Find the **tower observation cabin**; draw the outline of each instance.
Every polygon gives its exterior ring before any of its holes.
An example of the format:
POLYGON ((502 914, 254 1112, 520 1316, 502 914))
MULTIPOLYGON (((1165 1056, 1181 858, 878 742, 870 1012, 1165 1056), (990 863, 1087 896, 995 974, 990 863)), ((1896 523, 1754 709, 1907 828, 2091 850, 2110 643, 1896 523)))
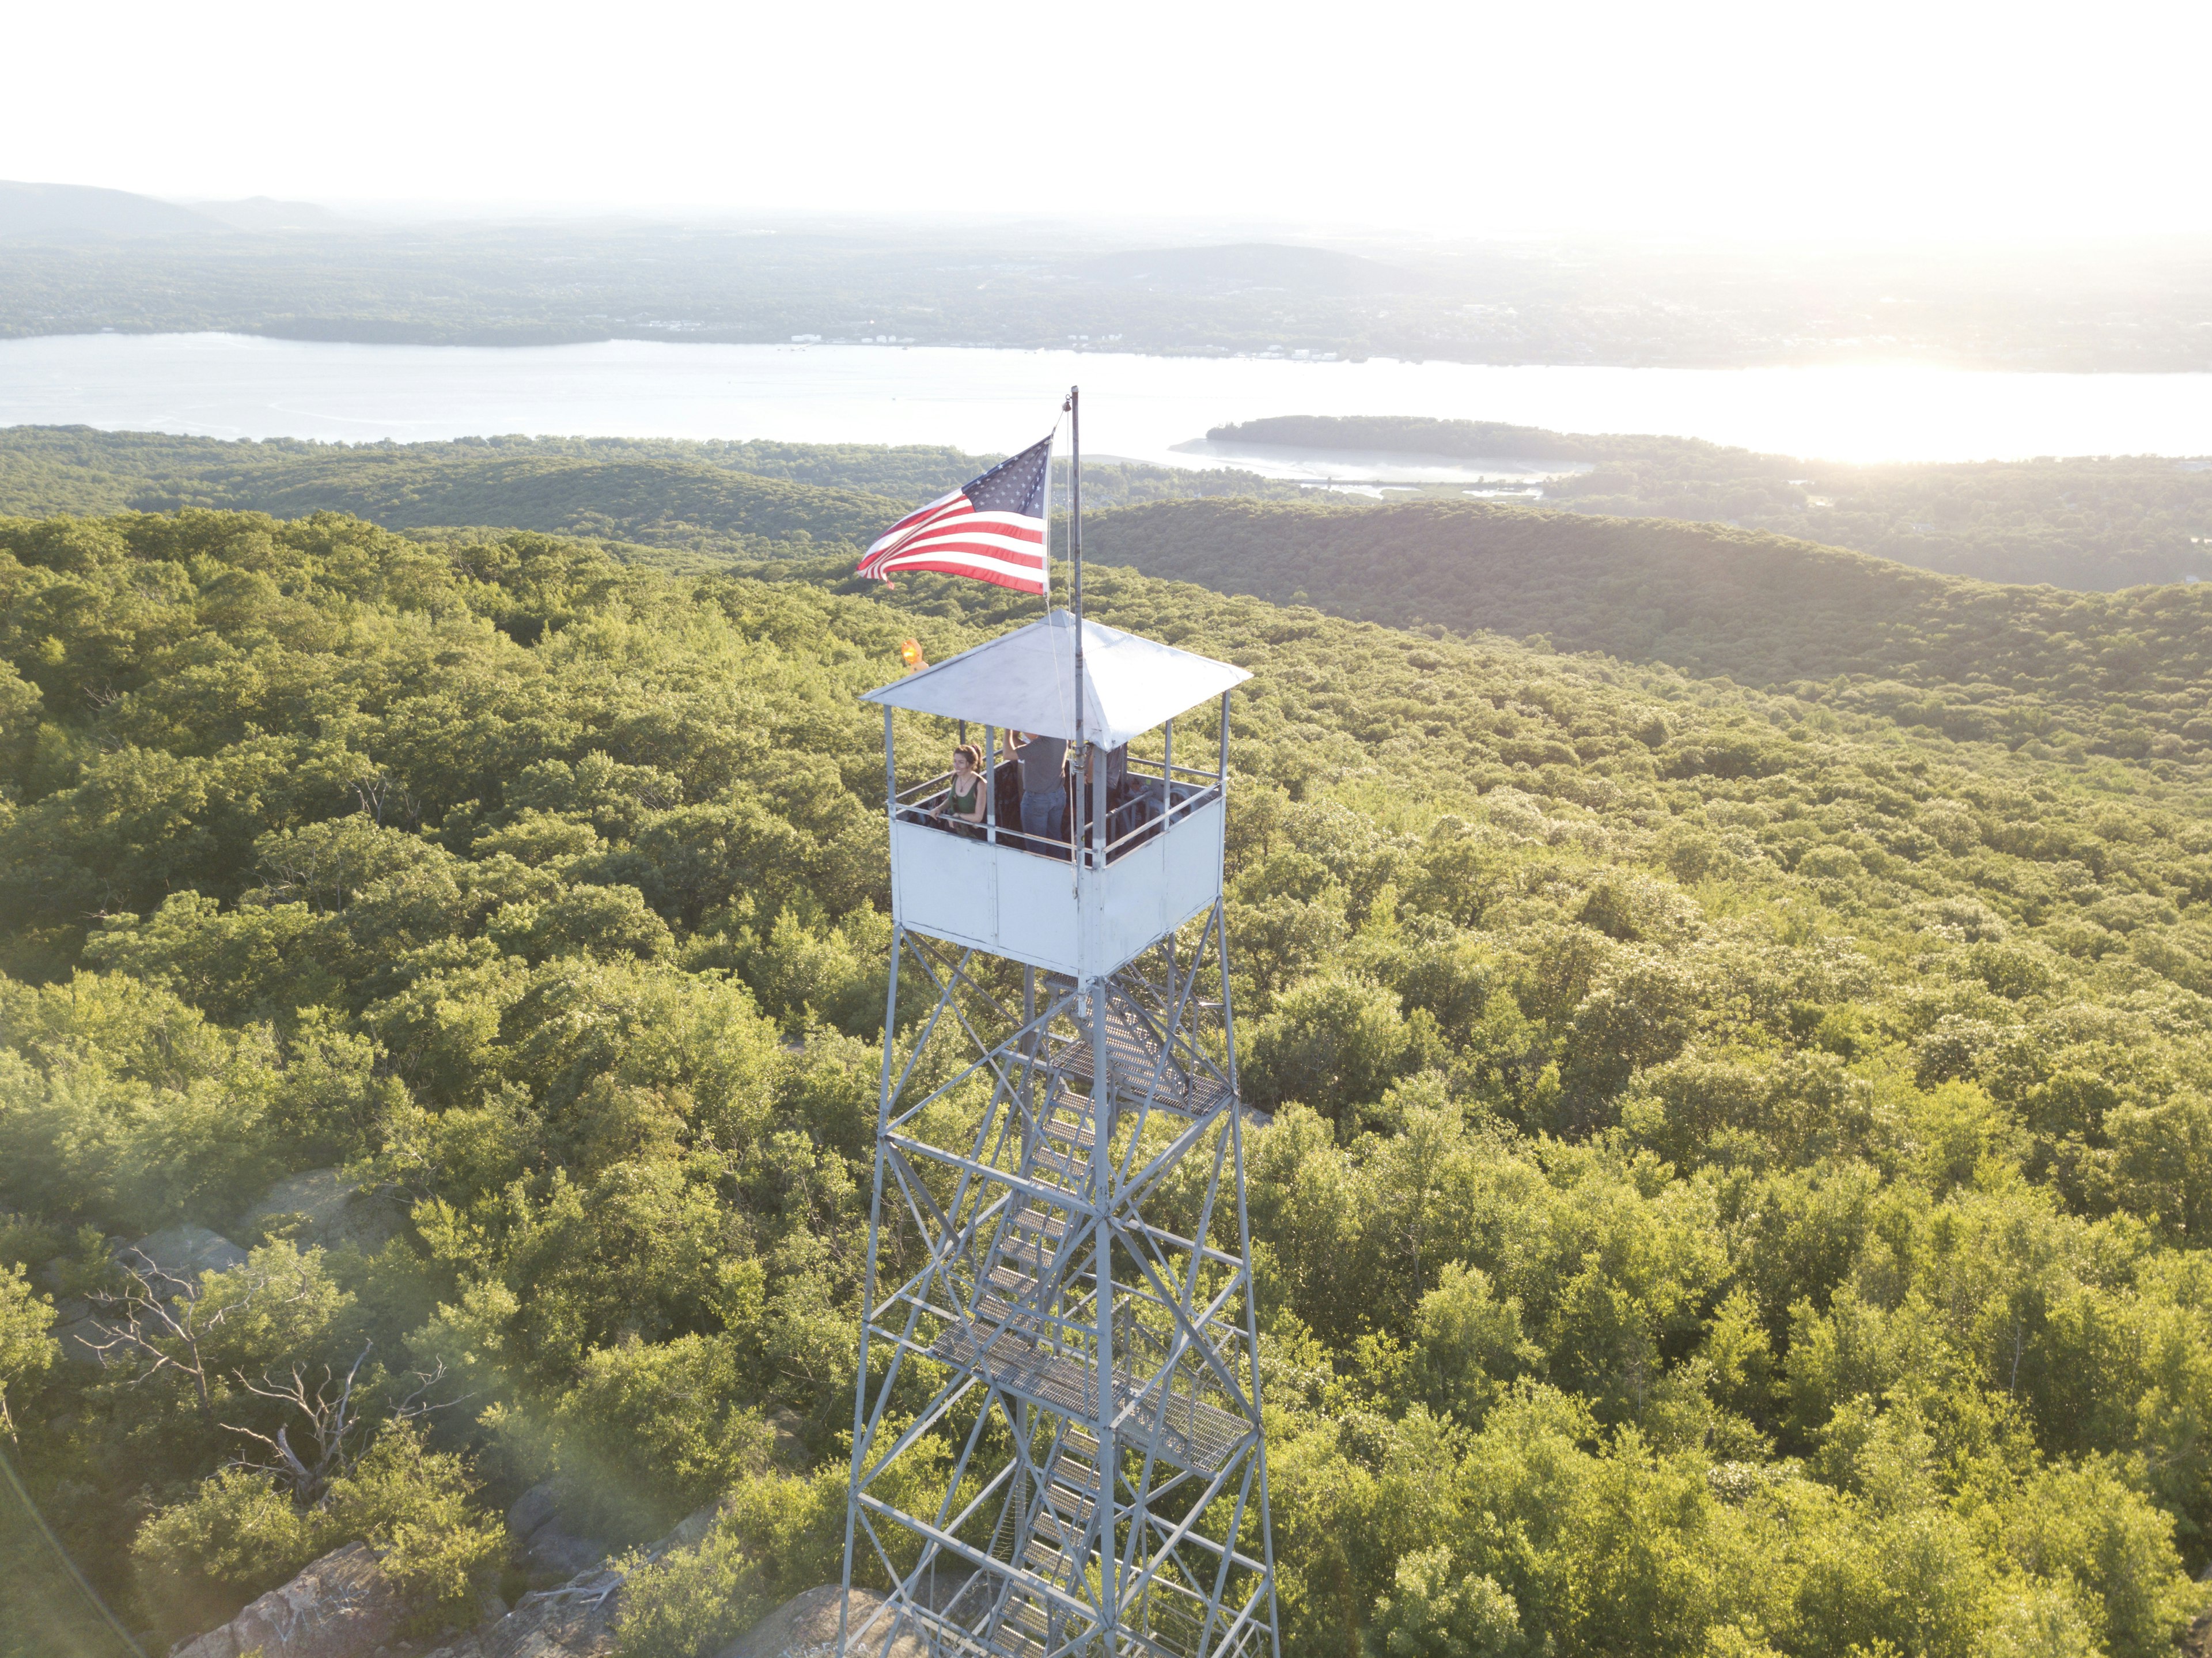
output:
POLYGON ((1128 633, 1086 622, 1081 704, 1074 670, 1076 624, 1065 610, 866 695, 885 708, 887 771, 896 804, 890 830, 894 918, 902 927, 1062 975, 1085 987, 1215 905, 1220 896, 1225 817, 1228 692, 1250 676, 1243 670, 1128 633), (939 816, 951 779, 940 774, 900 790, 892 709, 936 714, 977 728, 988 779, 983 821, 960 832, 939 816), (1018 800, 1024 768, 1006 746, 1009 732, 1070 745, 1059 837, 1031 836, 1000 809, 1018 800), (1218 733, 1212 752, 1175 754, 1175 717, 1218 700, 1218 733), (1158 759, 1128 759, 1130 741, 1158 727, 1164 737, 1158 759))
POLYGON ((1162 1658, 1277 1658, 1279 1642, 1243 1169, 1244 1131, 1259 1118, 1240 1104, 1223 888, 1231 692, 1250 676, 1238 667, 1059 611, 866 695, 884 708, 893 928, 847 1533, 845 1583, 885 1597, 845 1596, 840 1650, 872 1658, 909 1636, 932 1653, 1009 1658, 1128 1654, 1162 1658), (956 744, 974 744, 981 765, 932 775, 956 744))

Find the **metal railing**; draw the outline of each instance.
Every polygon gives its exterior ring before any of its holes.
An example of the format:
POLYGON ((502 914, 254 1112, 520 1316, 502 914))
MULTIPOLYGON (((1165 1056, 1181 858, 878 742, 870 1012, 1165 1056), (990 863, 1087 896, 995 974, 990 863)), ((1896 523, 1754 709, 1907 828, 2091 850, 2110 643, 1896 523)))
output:
MULTIPOLYGON (((1132 758, 1128 767, 1130 776, 1157 780, 1158 787, 1122 791, 1120 805, 1109 808, 1109 839, 1102 848, 1085 842, 1080 848, 1086 868, 1109 865, 1148 840, 1168 831, 1223 795, 1222 783, 1215 772, 1132 758), (1114 824, 1127 817, 1134 817, 1128 827, 1113 835, 1114 824)), ((1063 862, 1072 859, 1071 838, 1048 840, 1000 821, 988 805, 982 823, 948 819, 937 815, 951 794, 952 773, 949 770, 901 789, 896 797, 896 819, 1063 862)), ((1088 828, 1087 823, 1070 823, 1070 836, 1088 828)), ((988 790, 992 786, 977 774, 978 783, 988 790)))

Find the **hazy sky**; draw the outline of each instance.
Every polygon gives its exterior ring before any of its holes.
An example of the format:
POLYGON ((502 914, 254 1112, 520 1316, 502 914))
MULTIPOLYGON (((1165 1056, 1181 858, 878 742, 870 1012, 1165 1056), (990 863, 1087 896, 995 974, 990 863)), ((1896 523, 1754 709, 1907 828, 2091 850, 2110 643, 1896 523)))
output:
POLYGON ((673 3, 485 5, 396 0, 369 7, 166 3, 12 7, 6 30, 15 70, 0 107, 0 177, 105 185, 161 194, 723 209, 1060 211, 1379 223, 1448 234, 1515 228, 1920 236, 2212 230, 2205 167, 2212 4, 1240 4, 1130 0, 1111 6, 673 3))

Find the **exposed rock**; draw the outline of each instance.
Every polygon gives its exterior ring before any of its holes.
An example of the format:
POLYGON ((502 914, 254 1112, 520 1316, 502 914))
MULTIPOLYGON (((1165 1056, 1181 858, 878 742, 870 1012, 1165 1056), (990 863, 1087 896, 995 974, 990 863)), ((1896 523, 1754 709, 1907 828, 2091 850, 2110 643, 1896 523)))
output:
POLYGON ((239 1658, 258 1652, 264 1658, 364 1658, 392 1639, 407 1609, 398 1592, 380 1568, 369 1545, 355 1541, 313 1562, 290 1582, 252 1602, 231 1623, 173 1649, 170 1658, 239 1658))
POLYGON ((692 1547, 703 1539, 721 1510, 721 1503, 718 1502, 703 1505, 689 1515, 653 1547, 652 1552, 655 1558, 672 1550, 692 1547))
MULTIPOLYGON (((397 1631, 406 1609, 367 1543, 354 1543, 317 1561, 289 1584, 252 1603, 229 1625, 174 1648, 169 1658, 246 1658, 258 1648, 264 1658, 372 1658, 381 1647, 397 1654, 421 1650, 399 1641, 397 1631)), ((586 1567, 553 1587, 523 1595, 511 1611, 495 1596, 483 1604, 483 1619, 471 1633, 447 1637, 428 1658, 605 1658, 611 1653, 626 1571, 605 1564, 605 1545, 580 1542, 561 1530, 550 1485, 531 1488, 508 1511, 509 1528, 519 1539, 527 1533, 528 1558, 544 1558, 557 1546, 594 1550, 586 1567)), ((713 1523, 718 1504, 696 1510, 647 1552, 650 1558, 697 1541, 713 1523)), ((902 1647, 890 1658, 909 1658, 902 1647)))
POLYGON ((549 1480, 530 1488, 511 1507, 507 1516, 507 1524, 510 1535, 519 1543, 526 1543, 535 1532, 555 1519, 556 1511, 554 1483, 549 1480))
MULTIPOLYGON (((246 1261, 247 1253, 226 1237, 202 1226, 185 1223, 154 1232, 117 1251, 117 1259, 126 1266, 151 1277, 156 1272, 171 1278, 195 1284, 204 1272, 227 1271, 246 1261)), ((153 1286, 158 1291, 162 1287, 158 1281, 153 1286)))
POLYGON ((611 1552, 607 1545, 599 1540, 579 1537, 564 1530, 555 1521, 539 1527, 520 1552, 520 1562, 533 1579, 548 1578, 556 1582, 587 1572, 601 1564, 611 1552))
MULTIPOLYGON (((971 1585, 976 1584, 977 1575, 971 1570, 961 1569, 948 1564, 944 1568, 931 1574, 919 1588, 916 1597, 921 1604, 934 1612, 944 1612, 960 1600, 971 1585)), ((978 1585, 979 1594, 988 1590, 989 1582, 978 1585)), ((975 1608, 979 1614, 983 1608, 977 1603, 975 1608)))
POLYGON ((795 1412, 787 1406, 778 1408, 766 1418, 774 1434, 773 1456, 779 1465, 794 1470, 803 1470, 810 1461, 801 1434, 804 1424, 795 1412))
POLYGON ((97 1325, 95 1310, 89 1300, 73 1297, 56 1303, 56 1321, 49 1333, 59 1343, 64 1358, 94 1365, 100 1361, 95 1345, 108 1340, 108 1333, 97 1325))
MULTIPOLYGON (((836 1658, 840 1631, 841 1586, 830 1584, 804 1591, 764 1619, 746 1635, 721 1649, 715 1658, 836 1658)), ((854 1640, 848 1658, 928 1658, 928 1645, 917 1631, 906 1631, 893 1637, 887 1624, 871 1632, 865 1642, 854 1640)), ((854 1637, 871 1613, 884 1604, 884 1597, 865 1589, 854 1589, 847 1606, 850 1629, 854 1637)))
POLYGON ((601 1566, 612 1551, 605 1542, 571 1533, 561 1523, 555 1483, 548 1481, 529 1489, 511 1508, 506 1519, 515 1558, 536 1588, 549 1588, 601 1566))
POLYGON ((279 1179, 246 1211, 242 1224, 248 1229, 258 1229, 270 1222, 294 1216, 302 1217, 305 1223, 291 1234, 297 1244, 333 1249, 350 1245, 373 1254, 399 1230, 404 1219, 398 1201, 387 1192, 362 1189, 334 1167, 305 1171, 279 1179))
POLYGON ((613 1651, 615 1623, 626 1574, 610 1567, 584 1574, 557 1588, 525 1594, 511 1612, 474 1637, 483 1658, 602 1658, 613 1651))
MULTIPOLYGON (((160 1230, 112 1251, 118 1263, 146 1277, 150 1288, 167 1300, 174 1295, 175 1280, 195 1283, 205 1271, 225 1271, 246 1260, 246 1254, 228 1239, 203 1226, 181 1224, 160 1230)), ((97 1345, 111 1339, 112 1327, 104 1327, 102 1309, 88 1298, 72 1296, 58 1301, 52 1335, 59 1344, 65 1359, 89 1364, 100 1363, 97 1345)), ((58 1257, 46 1268, 49 1282, 59 1282, 65 1262, 58 1257)))

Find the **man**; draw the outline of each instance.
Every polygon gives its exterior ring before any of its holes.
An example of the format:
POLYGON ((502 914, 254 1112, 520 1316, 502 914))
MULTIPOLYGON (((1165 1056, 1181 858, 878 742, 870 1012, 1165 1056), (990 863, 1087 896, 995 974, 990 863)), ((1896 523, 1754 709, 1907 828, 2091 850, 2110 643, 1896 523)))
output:
POLYGON ((1088 845, 1096 799, 1094 790, 1103 766, 1107 786, 1108 828, 1105 838, 1110 843, 1118 834, 1134 825, 1124 823, 1117 831, 1115 814, 1127 801, 1127 746, 1123 744, 1105 751, 1093 743, 1079 760, 1068 767, 1076 802, 1073 821, 1078 827, 1073 838, 1081 844, 1088 845))
POLYGON ((1066 795, 1063 777, 1067 740, 1018 732, 1015 753, 1022 780, 1021 826, 1025 835, 1036 841, 1066 843, 1066 795))

